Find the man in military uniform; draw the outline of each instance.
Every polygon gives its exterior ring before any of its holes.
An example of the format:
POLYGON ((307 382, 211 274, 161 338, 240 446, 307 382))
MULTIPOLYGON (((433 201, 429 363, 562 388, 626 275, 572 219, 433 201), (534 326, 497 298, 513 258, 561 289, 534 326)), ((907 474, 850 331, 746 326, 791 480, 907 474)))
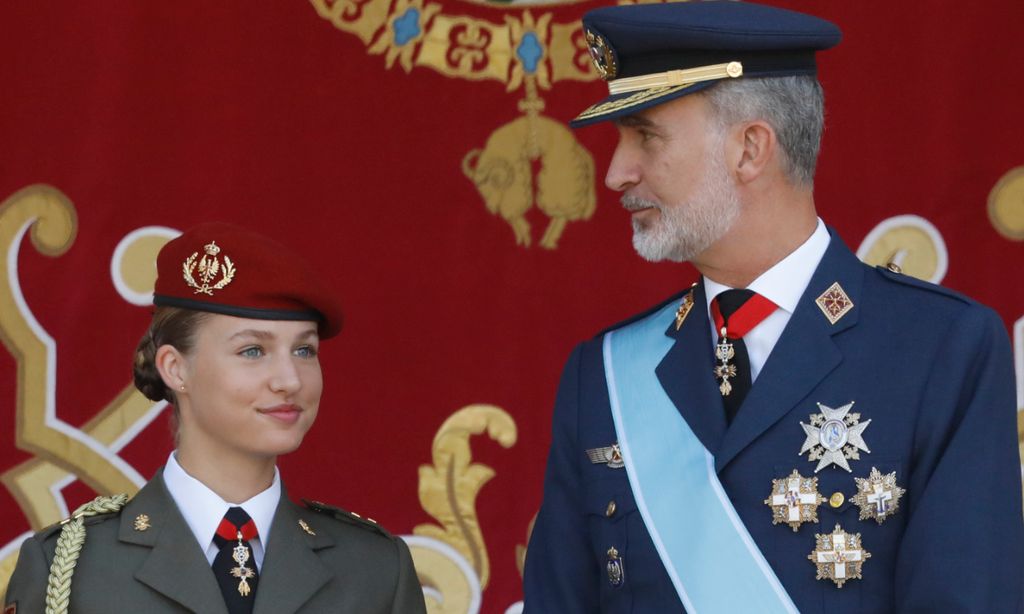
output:
POLYGON ((623 612, 1020 612, 1024 585, 1024 536, 1011 352, 1004 326, 995 312, 955 292, 902 275, 896 266, 872 268, 862 264, 816 214, 812 186, 823 121, 823 97, 816 76, 815 53, 838 44, 840 32, 832 23, 807 15, 741 2, 694 2, 611 7, 588 12, 583 24, 596 67, 607 80, 611 96, 580 114, 574 126, 614 120, 620 137, 605 180, 632 215, 635 249, 648 260, 690 261, 702 275, 692 288, 578 346, 568 360, 558 394, 542 505, 529 545, 525 574, 525 611, 530 613, 623 612))

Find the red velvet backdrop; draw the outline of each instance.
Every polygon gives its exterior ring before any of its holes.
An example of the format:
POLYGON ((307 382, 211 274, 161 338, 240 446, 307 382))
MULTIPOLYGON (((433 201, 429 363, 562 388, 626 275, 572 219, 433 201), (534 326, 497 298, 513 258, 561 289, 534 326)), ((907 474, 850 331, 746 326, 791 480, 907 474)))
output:
MULTIPOLYGON (((184 228, 209 219, 235 221, 276 237, 312 256, 341 294, 348 318, 342 335, 322 348, 326 385, 319 421, 300 450, 279 462, 291 496, 322 499, 374 517, 395 533, 411 534, 417 525, 458 526, 425 510, 417 493, 443 507, 452 493, 479 522, 481 540, 471 531, 429 534, 464 554, 479 582, 489 561, 481 602, 436 563, 435 590, 462 608, 501 613, 521 597, 517 550, 539 505, 552 403, 563 360, 576 342, 688 285, 696 278, 689 266, 646 264, 632 252, 628 219, 602 181, 616 135, 610 126, 583 129, 574 136, 594 157, 597 207, 590 219, 568 222, 555 248, 538 245, 548 217, 538 206, 529 210, 532 244, 520 245, 503 215, 493 215, 463 167, 500 127, 528 112, 519 100, 543 101, 542 115, 562 123, 602 95, 603 85, 588 75, 582 49, 554 58, 556 40, 579 42, 565 28, 598 3, 391 2, 153 2, 5 3, 0 19, 0 201, 33 184, 53 185, 74 205, 76 236, 64 254, 49 256, 2 222, 19 197, 0 210, 7 285, 21 287, 3 307, 5 351, 0 352, 0 471, 10 471, 37 457, 74 472, 78 457, 58 445, 22 443, 14 426, 46 414, 49 393, 54 419, 80 430, 129 385, 131 353, 148 320, 149 308, 128 303, 111 282, 111 261, 119 241, 141 226, 184 228), (484 435, 468 438, 471 446, 431 449, 435 434, 448 417, 470 404, 494 404, 515 422, 516 437, 498 412, 477 409, 465 414, 470 430, 489 423, 509 448, 484 435), (20 351, 14 313, 31 313, 52 341, 48 358, 20 351), (464 475, 468 455, 494 471, 489 483, 470 476, 456 488, 420 481, 422 464, 464 475), (374 5, 392 20, 364 37, 333 22, 350 23, 374 5), (426 46, 447 22, 456 24, 440 47, 449 72, 428 66, 426 46), (483 40, 508 24, 514 57, 503 57, 483 40), (522 32, 534 32, 544 56, 531 72, 529 56, 522 32), (563 78, 574 65, 582 79, 563 78)), ((855 250, 883 220, 908 213, 870 237, 879 258, 899 257, 912 269, 996 307, 1010 328, 1024 312, 1024 185, 1019 80, 1024 2, 837 2, 790 0, 778 4, 829 17, 844 30, 844 43, 819 57, 829 116, 815 192, 820 214, 855 250)), ((146 478, 164 462, 172 444, 164 413, 135 436, 123 435, 119 457, 146 478)), ((14 497, 7 474, 0 495, 0 549, 32 528, 25 496, 14 497)), ((62 488, 66 511, 93 496, 93 490, 78 480, 62 488)), ((0 575, 1 588, 13 562, 8 545, 0 575)), ((548 187, 577 180, 564 168, 548 187)), ((494 150, 527 145, 495 137, 494 150)), ((50 481, 30 482, 45 499, 50 481)), ((57 520, 41 511, 35 524, 57 520)))

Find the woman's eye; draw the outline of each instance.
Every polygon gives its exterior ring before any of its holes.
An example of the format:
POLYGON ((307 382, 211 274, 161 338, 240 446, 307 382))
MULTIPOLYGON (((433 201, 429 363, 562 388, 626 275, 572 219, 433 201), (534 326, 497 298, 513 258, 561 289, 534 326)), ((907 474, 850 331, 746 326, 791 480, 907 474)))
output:
POLYGON ((239 355, 246 358, 260 358, 263 354, 263 349, 257 346, 251 346, 246 348, 245 348, 239 352, 239 355))
POLYGON ((317 348, 310 346, 301 346, 294 351, 295 355, 300 357, 307 358, 312 358, 317 356, 318 352, 317 348))

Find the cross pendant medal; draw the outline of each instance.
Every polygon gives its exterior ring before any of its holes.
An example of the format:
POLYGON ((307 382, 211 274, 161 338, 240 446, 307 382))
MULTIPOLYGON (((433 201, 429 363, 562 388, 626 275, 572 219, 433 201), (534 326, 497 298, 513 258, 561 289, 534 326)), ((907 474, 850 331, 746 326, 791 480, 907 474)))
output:
POLYGON ((729 362, 735 355, 735 350, 733 344, 728 341, 726 328, 722 327, 720 334, 720 340, 716 345, 715 354, 716 358, 721 364, 716 366, 714 370, 715 378, 721 380, 719 389, 722 396, 728 396, 732 390, 732 386, 728 379, 737 376, 737 370, 735 365, 730 365, 729 362))
POLYGON ((234 547, 232 554, 232 558, 239 566, 231 569, 231 576, 240 579, 238 590, 239 594, 244 597, 249 595, 251 591, 247 579, 255 577, 255 572, 246 566, 249 556, 248 548, 244 545, 241 532, 238 532, 237 536, 238 540, 238 545, 234 547))

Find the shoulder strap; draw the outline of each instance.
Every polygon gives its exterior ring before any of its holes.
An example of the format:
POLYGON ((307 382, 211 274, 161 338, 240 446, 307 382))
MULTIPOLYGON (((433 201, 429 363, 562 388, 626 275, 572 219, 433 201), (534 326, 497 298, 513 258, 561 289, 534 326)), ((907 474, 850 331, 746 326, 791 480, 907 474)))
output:
POLYGON ((62 527, 48 579, 46 601, 46 614, 66 614, 68 610, 71 590, 72 576, 86 538, 84 518, 102 514, 119 512, 129 499, 127 494, 119 494, 110 497, 100 496, 76 509, 72 516, 61 523, 62 527))

